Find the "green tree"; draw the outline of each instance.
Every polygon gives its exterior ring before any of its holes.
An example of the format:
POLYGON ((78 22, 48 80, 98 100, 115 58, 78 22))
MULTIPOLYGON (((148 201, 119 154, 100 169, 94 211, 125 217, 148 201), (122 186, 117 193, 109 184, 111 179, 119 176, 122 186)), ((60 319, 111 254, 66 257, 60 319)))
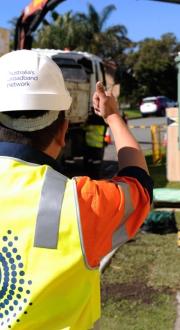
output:
POLYGON ((64 49, 64 48, 75 49, 77 46, 79 38, 80 33, 80 29, 78 23, 77 25, 74 16, 71 11, 69 11, 63 15, 59 15, 57 12, 53 11, 51 14, 51 19, 49 23, 47 20, 43 20, 43 24, 36 34, 36 36, 34 44, 35 47, 45 48, 64 49))
POLYGON ((13 17, 8 23, 9 23, 11 27, 10 28, 10 50, 13 50, 14 48, 15 32, 17 20, 18 19, 17 17, 13 17))
POLYGON ((177 72, 175 62, 175 57, 180 49, 180 45, 177 41, 176 37, 172 33, 168 33, 161 36, 161 39, 158 40, 154 39, 146 39, 136 44, 136 46, 133 51, 128 54, 125 61, 125 68, 122 77, 122 92, 126 97, 129 93, 131 99, 135 102, 146 96, 157 95, 165 95, 175 99, 177 98, 177 72), (131 81, 134 87, 133 92, 130 92, 129 87, 126 83, 126 80, 131 81))
POLYGON ((88 9, 87 14, 81 13, 76 13, 75 18, 81 28, 82 34, 82 38, 79 46, 83 49, 96 54, 104 58, 115 59, 122 53, 125 48, 129 46, 130 41, 127 37, 127 30, 125 26, 121 25, 117 25, 106 27, 107 21, 111 14, 116 8, 114 5, 109 5, 104 8, 101 13, 98 13, 95 8, 92 4, 88 4, 88 9))
POLYGON ((36 35, 36 39, 34 45, 36 47, 61 49, 68 48, 71 50, 76 50, 87 51, 95 54, 107 59, 111 59, 115 60, 120 58, 120 56, 124 50, 130 43, 130 41, 127 37, 127 31, 124 25, 116 25, 106 28, 105 25, 112 12, 116 9, 114 5, 110 5, 105 7, 100 15, 91 4, 88 4, 88 9, 87 14, 81 13, 80 12, 73 14, 71 10, 62 16, 55 12, 52 12, 50 21, 49 23, 46 19, 36 35))

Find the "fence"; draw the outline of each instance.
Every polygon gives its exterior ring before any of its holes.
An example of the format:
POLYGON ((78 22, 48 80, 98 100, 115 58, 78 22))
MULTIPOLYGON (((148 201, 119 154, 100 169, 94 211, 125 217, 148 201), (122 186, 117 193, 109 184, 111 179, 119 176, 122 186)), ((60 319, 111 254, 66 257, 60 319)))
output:
MULTIPOLYGON (((152 154, 153 164, 157 164, 161 162, 164 151, 167 145, 167 125, 161 125, 154 124, 150 125, 129 125, 129 128, 132 129, 149 129, 151 141, 149 142, 151 146, 152 154)), ((143 141, 139 141, 139 142, 143 144, 143 141)))

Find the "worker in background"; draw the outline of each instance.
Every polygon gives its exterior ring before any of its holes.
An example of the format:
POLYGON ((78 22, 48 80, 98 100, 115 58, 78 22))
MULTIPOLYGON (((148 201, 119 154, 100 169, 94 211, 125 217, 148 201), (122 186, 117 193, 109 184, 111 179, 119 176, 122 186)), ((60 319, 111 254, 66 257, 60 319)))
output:
POLYGON ((152 184, 143 154, 138 144, 119 115, 114 97, 104 91, 103 85, 99 81, 92 101, 96 115, 102 117, 110 127, 114 138, 119 164, 119 173, 110 180, 93 180, 89 177, 78 177, 70 179, 60 173, 56 159, 63 147, 68 124, 64 114, 71 104, 71 97, 65 87, 62 73, 58 67, 50 58, 38 54, 31 50, 18 50, 0 57, 0 208, 1 212, 0 225, 0 260, 1 264, 0 317, 0 329, 31 329, 58 330, 62 329, 85 330, 98 328, 101 313, 100 302, 100 282, 99 265, 104 256, 133 237, 141 226, 149 211, 152 192, 152 184))
MULTIPOLYGON (((103 118, 98 116, 94 114, 90 115, 92 116, 89 116, 88 120, 84 128, 85 132, 85 136, 84 159, 84 165, 86 172, 87 175, 91 176, 91 178, 97 179, 101 177, 102 168, 102 164, 104 155, 105 147, 112 143, 111 132, 111 131, 109 127, 103 119, 103 118)), ((126 114, 122 111, 120 111, 121 117, 127 125, 127 123, 128 119, 126 114)))
POLYGON ((107 127, 107 125, 103 119, 103 118, 98 116, 93 113, 92 115, 88 117, 88 120, 84 128, 85 132, 85 137, 84 158, 84 164, 86 171, 87 175, 91 176, 91 178, 99 178, 99 177, 101 173, 101 167, 104 154, 104 149, 107 144, 105 140, 105 136, 107 127))

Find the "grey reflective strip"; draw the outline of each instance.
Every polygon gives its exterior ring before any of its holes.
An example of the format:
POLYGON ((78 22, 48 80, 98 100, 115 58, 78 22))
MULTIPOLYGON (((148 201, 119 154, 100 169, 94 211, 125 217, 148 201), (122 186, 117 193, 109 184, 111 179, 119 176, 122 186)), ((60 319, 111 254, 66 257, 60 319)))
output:
POLYGON ((115 232, 113 236, 112 243, 112 249, 113 249, 120 245, 124 243, 128 240, 128 236, 126 231, 125 224, 126 221, 130 215, 134 210, 131 199, 130 190, 130 189, 129 185, 123 182, 118 183, 118 184, 122 189, 124 193, 125 199, 125 208, 123 217, 120 220, 120 225, 118 229, 115 232))
POLYGON ((38 213, 36 223, 35 235, 34 242, 34 246, 37 247, 55 249, 57 248, 60 219, 61 210, 63 199, 67 178, 57 172, 51 168, 48 168, 46 173, 44 182, 41 193, 41 198, 40 200, 38 213))
POLYGON ((126 230, 125 225, 123 225, 114 233, 112 241, 112 249, 114 249, 119 246, 123 244, 128 240, 128 236, 126 230))
POLYGON ((86 267, 91 269, 88 264, 85 252, 84 244, 83 239, 83 237, 81 225, 81 220, 80 215, 79 204, 77 192, 76 180, 77 179, 73 178, 73 189, 75 202, 76 212, 78 228, 80 240, 81 248, 84 261, 84 262, 86 266, 86 267))
POLYGON ((101 273, 102 273, 105 268, 109 263, 111 259, 116 252, 119 247, 118 245, 118 247, 114 249, 104 257, 102 259, 100 263, 100 265, 99 269, 101 273))
POLYGON ((92 267, 88 264, 88 260, 87 260, 84 246, 83 235, 81 226, 81 222, 79 206, 78 196, 77 193, 76 178, 73 178, 73 187, 75 202, 76 212, 78 228, 80 240, 81 248, 85 265, 88 269, 92 270, 100 268, 98 266, 96 267, 92 267))

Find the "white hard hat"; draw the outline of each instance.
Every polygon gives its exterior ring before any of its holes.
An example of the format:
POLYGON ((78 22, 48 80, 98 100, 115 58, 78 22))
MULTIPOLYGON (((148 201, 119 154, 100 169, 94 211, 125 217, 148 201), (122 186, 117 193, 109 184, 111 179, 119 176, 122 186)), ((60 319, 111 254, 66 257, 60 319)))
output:
POLYGON ((57 119, 60 111, 69 109, 73 100, 65 86, 64 80, 60 69, 53 60, 48 57, 31 50, 19 50, 8 53, 0 58, 0 122, 7 127, 20 131, 33 131, 41 129, 50 125, 57 119), (22 117, 18 118, 13 118, 8 115, 8 111, 25 111, 27 110, 44 110, 49 112, 42 116, 35 118, 26 118, 22 117))
POLYGON ((48 57, 43 55, 43 56, 32 50, 19 50, 8 53, 0 58, 0 112, 4 111, 39 110, 56 110, 54 111, 69 110, 72 100, 65 86, 64 80, 61 71, 54 61, 48 57))

